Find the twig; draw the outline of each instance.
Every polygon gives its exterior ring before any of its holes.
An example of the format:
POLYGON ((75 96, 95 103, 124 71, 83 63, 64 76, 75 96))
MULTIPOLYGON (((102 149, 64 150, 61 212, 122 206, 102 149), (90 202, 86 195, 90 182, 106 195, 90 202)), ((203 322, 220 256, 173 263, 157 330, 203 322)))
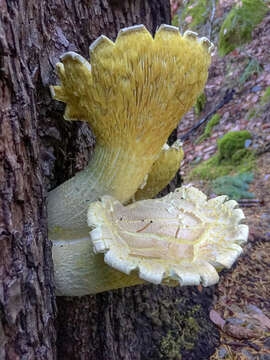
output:
POLYGON ((241 207, 245 207, 248 208, 252 207, 256 207, 260 205, 259 203, 241 203, 241 205, 240 203, 241 207))
POLYGON ((264 204, 263 200, 255 199, 242 199, 238 200, 239 205, 241 205, 241 207, 250 207, 259 206, 264 204))
POLYGON ((233 346, 237 346, 241 347, 244 346, 248 346, 256 350, 256 351, 260 351, 261 347, 256 344, 251 343, 250 341, 246 341, 245 343, 233 342, 223 342, 224 345, 233 346))
POLYGON ((203 118, 193 127, 185 134, 182 136, 180 138, 181 141, 185 141, 193 132, 203 124, 209 120, 216 112, 226 104, 230 102, 233 98, 235 91, 234 89, 227 89, 223 99, 220 102, 214 109, 203 118))
POLYGON ((210 41, 211 39, 212 27, 215 14, 216 8, 215 4, 215 0, 212 0, 212 11, 209 24, 209 31, 208 36, 210 41))
POLYGON ((261 347, 259 345, 252 343, 249 341, 247 341, 248 346, 249 346, 256 350, 256 351, 260 351, 261 349, 261 347))
POLYGON ((262 154, 270 151, 270 142, 268 142, 262 146, 258 149, 257 150, 255 153, 255 155, 262 155, 262 154))
POLYGON ((150 224, 154 221, 150 220, 151 221, 142 228, 138 230, 136 230, 136 233, 140 232, 144 230, 150 226, 150 224))
POLYGON ((181 34, 183 34, 183 30, 182 21, 181 16, 182 18, 182 12, 181 5, 178 9, 177 13, 179 25, 179 30, 181 34))

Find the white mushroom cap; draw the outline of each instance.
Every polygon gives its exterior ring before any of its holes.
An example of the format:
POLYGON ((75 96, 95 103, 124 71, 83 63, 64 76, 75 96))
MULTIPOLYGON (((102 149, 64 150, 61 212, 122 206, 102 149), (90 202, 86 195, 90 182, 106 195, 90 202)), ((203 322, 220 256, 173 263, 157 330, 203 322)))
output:
POLYGON ((234 201, 227 201, 227 196, 221 196, 208 200, 205 194, 191 186, 185 186, 177 189, 163 198, 139 201, 125 207, 117 200, 109 196, 104 196, 101 200, 91 204, 88 211, 88 225, 94 229, 90 233, 95 253, 104 253, 104 261, 112 267, 127 274, 134 270, 138 272, 140 278, 155 284, 173 284, 177 281, 182 285, 196 285, 201 284, 207 286, 215 284, 219 278, 217 271, 224 267, 230 268, 242 251, 241 244, 247 241, 248 233, 248 226, 239 223, 244 217, 243 211, 234 207, 238 204, 234 201))

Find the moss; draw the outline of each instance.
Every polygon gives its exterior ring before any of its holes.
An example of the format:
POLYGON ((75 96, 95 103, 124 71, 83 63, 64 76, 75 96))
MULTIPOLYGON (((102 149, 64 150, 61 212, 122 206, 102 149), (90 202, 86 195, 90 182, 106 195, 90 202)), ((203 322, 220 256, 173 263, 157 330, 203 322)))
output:
POLYGON ((187 350, 192 350, 196 343, 200 329, 200 327, 195 317, 196 317, 201 310, 201 305, 196 305, 185 314, 175 311, 172 315, 170 312, 170 321, 174 323, 176 329, 172 330, 169 330, 167 334, 162 338, 160 345, 160 351, 162 358, 169 359, 181 360, 182 358, 181 352, 187 350))
POLYGON ((179 345, 177 341, 175 340, 175 336, 171 333, 173 332, 169 332, 166 337, 163 338, 160 347, 160 351, 164 358, 169 359, 177 359, 181 360, 182 358, 181 354, 179 351, 179 345))
POLYGON ((262 96, 260 100, 260 104, 263 105, 268 104, 266 103, 270 102, 270 86, 268 86, 265 91, 263 96, 262 96))
POLYGON ((265 105, 267 105, 270 101, 270 86, 266 88, 264 94, 260 97, 260 101, 259 102, 255 107, 251 108, 246 116, 247 120, 249 120, 249 121, 255 117, 261 116, 262 113, 265 112, 265 105))
POLYGON ((255 158, 254 153, 250 150, 247 151, 247 156, 241 159, 243 160, 237 166, 229 160, 224 160, 220 163, 218 160, 218 156, 216 155, 209 159, 210 160, 205 161, 192 170, 188 177, 188 179, 194 178, 198 178, 207 180, 211 180, 221 176, 238 173, 242 174, 242 173, 250 171, 254 169, 255 165, 255 158))
POLYGON ((245 149, 245 141, 251 138, 251 134, 247 131, 236 131, 234 132, 230 132, 223 136, 223 138, 218 141, 218 150, 217 154, 200 164, 192 170, 188 176, 188 179, 197 178, 208 180, 211 180, 223 176, 236 173, 243 173, 251 171, 255 166, 255 156, 253 151, 249 149, 245 149))
POLYGON ((178 27, 179 27, 179 18, 177 14, 175 15, 174 15, 173 19, 172 17, 171 25, 178 27))
POLYGON ((187 6, 184 9, 182 13, 182 22, 187 16, 191 16, 192 17, 192 21, 188 26, 189 29, 196 30, 204 24, 206 23, 212 10, 211 6, 213 5, 209 6, 209 0, 192 0, 187 2, 187 6))
POLYGON ((243 158, 249 157, 249 156, 251 153, 249 149, 244 149, 242 148, 238 150, 234 153, 233 154, 231 159, 233 164, 235 165, 239 165, 241 162, 243 158))
POLYGON ((262 0, 242 0, 242 6, 238 5, 233 8, 229 13, 226 18, 221 27, 219 39, 219 55, 223 56, 229 53, 239 46, 244 44, 252 39, 252 31, 256 25, 260 23, 266 14, 268 10, 268 8, 262 0))
POLYGON ((256 116, 258 111, 256 110, 258 109, 253 108, 250 110, 249 111, 247 115, 247 118, 249 121, 255 117, 256 116))
POLYGON ((214 114, 208 122, 205 128, 204 132, 199 138, 197 142, 198 143, 202 142, 203 141, 207 138, 211 136, 213 127, 219 123, 221 116, 218 114, 214 114))
POLYGON ((248 131, 245 130, 241 131, 233 131, 228 133, 224 135, 222 139, 218 140, 218 152, 219 162, 223 160, 223 159, 227 160, 231 159, 234 153, 238 150, 243 149, 245 145, 245 141, 252 138, 251 134, 248 131))
MULTIPOLYGON (((193 30, 197 30, 208 21, 210 13, 212 12, 212 1, 210 7, 209 4, 209 0, 191 0, 186 3, 186 4, 187 5, 182 8, 181 15, 181 24, 182 24, 189 29, 193 30), (191 23, 187 24, 185 22, 185 18, 189 16, 193 17, 191 23)), ((179 17, 177 13, 173 18, 171 24, 174 26, 179 27, 179 17)))
POLYGON ((198 97, 194 106, 194 111, 197 116, 201 114, 200 113, 204 110, 206 103, 207 99, 205 93, 203 93, 205 92, 201 93, 198 97))

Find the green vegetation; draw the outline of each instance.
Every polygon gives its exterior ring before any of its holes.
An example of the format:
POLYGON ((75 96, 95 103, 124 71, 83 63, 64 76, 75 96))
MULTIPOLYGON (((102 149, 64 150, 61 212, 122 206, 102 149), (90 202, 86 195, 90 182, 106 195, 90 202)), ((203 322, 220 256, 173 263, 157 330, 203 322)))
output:
POLYGON ((239 46, 244 44, 250 41, 252 37, 252 31, 256 25, 260 23, 266 14, 268 10, 268 8, 265 3, 261 0, 242 0, 242 6, 238 5, 236 6, 230 11, 222 25, 220 32, 219 41, 219 55, 223 56, 229 53, 239 46))
POLYGON ((211 117, 211 118, 207 123, 207 124, 203 133, 198 139, 196 142, 197 143, 203 142, 205 139, 211 136, 213 127, 219 123, 221 116, 218 114, 216 114, 211 117))
POLYGON ((184 19, 188 16, 192 16, 192 21, 189 26, 190 29, 195 29, 199 26, 205 24, 208 18, 210 9, 208 0, 193 0, 188 2, 188 5, 184 10, 182 14, 182 18, 184 19))
POLYGON ((201 309, 200 305, 195 305, 192 310, 188 310, 186 314, 182 314, 176 311, 171 317, 175 326, 175 330, 169 330, 167 334, 162 339, 160 345, 160 351, 163 358, 167 359, 182 360, 181 351, 186 350, 192 350, 194 347, 200 331, 200 327, 196 319, 199 316, 201 309))
POLYGON ((239 150, 244 149, 245 143, 246 140, 252 138, 251 134, 248 131, 244 130, 242 131, 233 131, 226 134, 219 140, 218 141, 219 158, 219 162, 223 160, 230 160, 235 153, 239 150))
POLYGON ((249 61, 239 80, 240 84, 244 84, 251 76, 255 74, 259 74, 263 69, 262 67, 256 59, 252 58, 253 59, 249 59, 249 61))
POLYGON ((179 19, 177 14, 175 15, 174 15, 173 19, 172 17, 171 25, 178 27, 179 27, 179 19))
POLYGON ((238 173, 243 173, 251 171, 255 165, 255 156, 253 151, 245 148, 245 142, 247 139, 251 139, 251 134, 247 131, 235 131, 227 133, 222 139, 218 140, 218 151, 216 155, 200 164, 191 171, 188 177, 189 179, 198 178, 208 180, 212 180, 222 176, 238 173))
POLYGON ((265 91, 263 96, 261 97, 260 104, 263 105, 264 105, 270 102, 270 86, 268 86, 265 91))
POLYGON ((259 102, 257 105, 250 109, 246 117, 247 117, 248 120, 250 120, 254 118, 256 115, 256 117, 261 115, 265 110, 265 106, 270 102, 270 86, 266 88, 266 89, 263 96, 262 95, 259 102))
POLYGON ((248 191, 249 187, 249 183, 253 182, 253 173, 249 172, 244 173, 233 176, 224 176, 218 178, 212 182, 212 189, 216 195, 227 195, 231 199, 233 199, 237 201, 242 198, 248 199, 255 198, 254 194, 248 191))
POLYGON ((199 116, 202 111, 204 110, 206 103, 207 99, 205 93, 203 93, 205 92, 201 93, 198 97, 194 106, 194 111, 197 116, 199 116))
MULTIPOLYGON (((190 16, 192 17, 192 21, 189 25, 188 23, 188 28, 192 30, 197 30, 208 21, 210 14, 212 10, 212 0, 190 0, 184 8, 181 14, 181 22, 183 23, 186 17, 190 16)), ((175 15, 172 20, 172 25, 179 27, 179 20, 178 15, 175 15)))

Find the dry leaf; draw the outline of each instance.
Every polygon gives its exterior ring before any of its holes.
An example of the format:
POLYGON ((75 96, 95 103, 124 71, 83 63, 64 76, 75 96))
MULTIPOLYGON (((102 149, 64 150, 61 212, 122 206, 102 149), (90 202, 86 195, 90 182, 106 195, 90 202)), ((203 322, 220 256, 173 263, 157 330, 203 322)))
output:
POLYGON ((260 336, 259 332, 243 327, 242 326, 234 325, 227 323, 226 323, 223 328, 223 331, 228 335, 235 338, 240 339, 248 339, 255 338, 260 336))
POLYGON ((266 315, 262 314, 254 314, 253 317, 259 320, 261 325, 263 328, 267 328, 270 329, 270 320, 266 315))
POLYGON ((225 321, 217 311, 213 310, 211 310, 209 315, 212 322, 216 325, 222 329, 223 329, 224 326, 226 322, 225 321))

